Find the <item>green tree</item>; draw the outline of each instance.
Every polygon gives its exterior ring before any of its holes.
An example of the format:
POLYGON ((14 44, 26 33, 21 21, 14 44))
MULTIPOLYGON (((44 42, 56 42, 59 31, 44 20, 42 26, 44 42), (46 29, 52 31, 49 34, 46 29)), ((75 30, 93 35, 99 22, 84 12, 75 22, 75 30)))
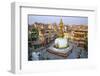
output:
POLYGON ((31 37, 33 41, 38 39, 39 35, 38 29, 34 28, 32 30, 31 37))

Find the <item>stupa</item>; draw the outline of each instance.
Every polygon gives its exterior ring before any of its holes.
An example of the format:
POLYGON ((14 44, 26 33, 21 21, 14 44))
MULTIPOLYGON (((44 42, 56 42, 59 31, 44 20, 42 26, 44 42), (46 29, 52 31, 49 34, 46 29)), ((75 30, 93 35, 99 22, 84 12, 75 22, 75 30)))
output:
POLYGON ((72 49, 73 48, 72 45, 71 46, 68 42, 68 38, 66 37, 65 36, 65 32, 64 28, 65 30, 64 26, 65 27, 63 23, 63 20, 61 19, 58 27, 59 27, 58 33, 58 37, 55 39, 54 44, 49 47, 47 51, 51 54, 54 54, 58 56, 56 57, 65 57, 66 59, 66 57, 72 49))
POLYGON ((58 38, 55 39, 54 47, 55 46, 57 48, 67 48, 68 46, 68 42, 67 38, 64 38, 64 26, 62 18, 60 21, 58 34, 58 38))

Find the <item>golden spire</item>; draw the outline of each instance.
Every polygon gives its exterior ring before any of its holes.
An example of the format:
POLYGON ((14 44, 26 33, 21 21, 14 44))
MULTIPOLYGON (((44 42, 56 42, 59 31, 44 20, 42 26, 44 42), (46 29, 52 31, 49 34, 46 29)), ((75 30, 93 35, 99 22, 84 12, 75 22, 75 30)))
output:
POLYGON ((60 29, 63 29, 64 27, 63 23, 62 18, 61 18, 59 26, 60 26, 60 29))
POLYGON ((63 23, 62 18, 61 18, 59 26, 59 36, 63 37, 64 35, 64 30, 63 32, 64 27, 63 23))

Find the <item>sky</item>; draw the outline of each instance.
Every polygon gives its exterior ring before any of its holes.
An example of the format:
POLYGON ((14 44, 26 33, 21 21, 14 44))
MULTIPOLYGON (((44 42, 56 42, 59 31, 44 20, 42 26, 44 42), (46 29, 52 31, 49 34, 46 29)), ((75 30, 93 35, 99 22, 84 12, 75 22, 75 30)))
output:
POLYGON ((75 17, 69 16, 62 16, 64 17, 58 16, 45 16, 39 15, 41 16, 37 15, 29 15, 28 18, 28 24, 30 24, 30 25, 34 23, 35 22, 43 23, 48 24, 56 23, 59 24, 60 22, 61 17, 62 18, 64 25, 70 24, 69 25, 75 24, 78 25, 82 24, 83 25, 88 25, 88 18, 86 17, 81 17, 75 16, 77 17, 73 16, 75 17))

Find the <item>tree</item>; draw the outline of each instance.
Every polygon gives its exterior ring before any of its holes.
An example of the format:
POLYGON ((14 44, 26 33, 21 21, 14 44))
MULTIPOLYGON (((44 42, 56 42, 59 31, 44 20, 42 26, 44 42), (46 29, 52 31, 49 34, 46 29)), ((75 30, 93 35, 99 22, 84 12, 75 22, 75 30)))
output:
POLYGON ((39 34, 38 29, 34 28, 32 30, 31 37, 33 41, 38 39, 39 34))

